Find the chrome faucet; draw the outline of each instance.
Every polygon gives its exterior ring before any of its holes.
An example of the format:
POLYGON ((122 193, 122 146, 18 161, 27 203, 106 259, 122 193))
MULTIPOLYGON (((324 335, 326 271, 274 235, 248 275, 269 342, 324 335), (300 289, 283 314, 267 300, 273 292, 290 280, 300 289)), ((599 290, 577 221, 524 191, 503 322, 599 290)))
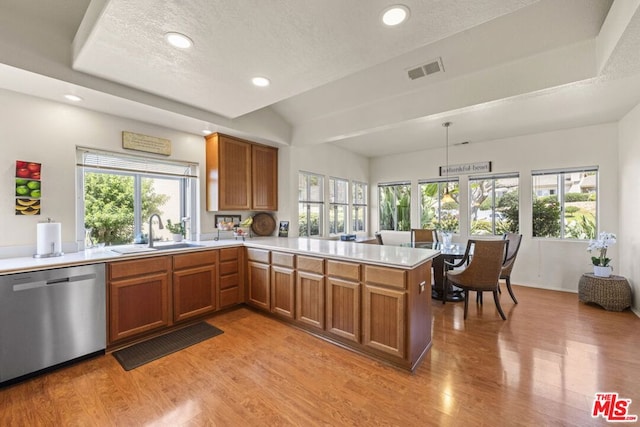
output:
POLYGON ((164 227, 162 221, 160 217, 156 212, 149 217, 149 223, 148 242, 148 246, 149 248, 153 248, 153 240, 152 225, 152 221, 155 216, 158 220, 159 224, 159 229, 163 229, 164 227))

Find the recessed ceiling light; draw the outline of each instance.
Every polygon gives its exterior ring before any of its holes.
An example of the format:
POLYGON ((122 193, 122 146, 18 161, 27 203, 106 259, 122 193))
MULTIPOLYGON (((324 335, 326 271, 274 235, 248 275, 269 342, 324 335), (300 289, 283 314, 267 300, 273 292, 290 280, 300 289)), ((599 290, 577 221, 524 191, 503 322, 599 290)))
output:
POLYGON ((205 135, 209 135, 213 133, 211 130, 210 130, 204 129, 206 130, 202 130, 202 133, 205 135))
POLYGON ((164 35, 166 41, 173 46, 177 48, 184 49, 189 48, 193 46, 193 41, 187 36, 183 34, 175 32, 169 32, 164 35))
POLYGON ((256 86, 261 87, 265 87, 270 85, 270 80, 264 77, 255 77, 253 78, 252 79, 252 83, 256 86))
POLYGON ((410 11, 408 7, 403 5, 394 5, 384 10, 382 16, 382 20, 385 25, 390 26, 395 26, 400 24, 408 19, 410 11))
POLYGON ((79 96, 71 94, 68 94, 64 95, 65 100, 66 99, 73 102, 79 102, 83 100, 83 98, 79 96))

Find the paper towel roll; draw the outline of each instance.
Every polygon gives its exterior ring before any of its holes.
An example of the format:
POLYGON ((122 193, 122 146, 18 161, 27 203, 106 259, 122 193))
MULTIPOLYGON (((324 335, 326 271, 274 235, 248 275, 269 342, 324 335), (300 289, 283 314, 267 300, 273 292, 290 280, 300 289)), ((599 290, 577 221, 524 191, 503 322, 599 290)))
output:
POLYGON ((37 255, 47 255, 61 253, 61 223, 48 222, 46 223, 37 223, 37 255))

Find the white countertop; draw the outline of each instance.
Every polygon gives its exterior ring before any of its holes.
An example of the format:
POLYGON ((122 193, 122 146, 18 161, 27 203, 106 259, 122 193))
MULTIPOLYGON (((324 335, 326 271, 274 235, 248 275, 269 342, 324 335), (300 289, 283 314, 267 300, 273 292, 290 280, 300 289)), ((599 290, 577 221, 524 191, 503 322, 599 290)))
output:
POLYGON ((345 241, 316 239, 267 237, 268 238, 250 239, 244 242, 245 246, 270 249, 301 254, 319 255, 326 258, 344 260, 357 261, 380 265, 411 269, 438 255, 439 251, 396 246, 358 243, 345 241))
MULTIPOLYGON (((236 246, 245 246, 303 254, 321 256, 325 258, 353 261, 357 261, 393 267, 411 269, 436 256, 439 252, 434 250, 382 245, 367 244, 329 240, 301 238, 260 237, 247 239, 246 241, 236 240, 205 241, 189 242, 201 246, 194 248, 124 254, 114 252, 106 248, 85 250, 56 257, 44 258, 25 257, 0 259, 0 275, 21 272, 130 259, 179 253, 185 252, 236 246)), ((161 247, 162 242, 155 245, 161 247)))

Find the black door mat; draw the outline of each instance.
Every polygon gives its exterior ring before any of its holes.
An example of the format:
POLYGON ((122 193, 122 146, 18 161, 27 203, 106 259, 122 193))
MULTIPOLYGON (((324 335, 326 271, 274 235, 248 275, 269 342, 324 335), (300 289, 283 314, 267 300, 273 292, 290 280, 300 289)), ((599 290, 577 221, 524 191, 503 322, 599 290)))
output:
POLYGON ((112 354, 127 372, 128 371, 157 359, 178 351, 205 340, 214 337, 223 333, 223 331, 205 322, 202 322, 183 328, 131 346, 115 352, 112 354))

